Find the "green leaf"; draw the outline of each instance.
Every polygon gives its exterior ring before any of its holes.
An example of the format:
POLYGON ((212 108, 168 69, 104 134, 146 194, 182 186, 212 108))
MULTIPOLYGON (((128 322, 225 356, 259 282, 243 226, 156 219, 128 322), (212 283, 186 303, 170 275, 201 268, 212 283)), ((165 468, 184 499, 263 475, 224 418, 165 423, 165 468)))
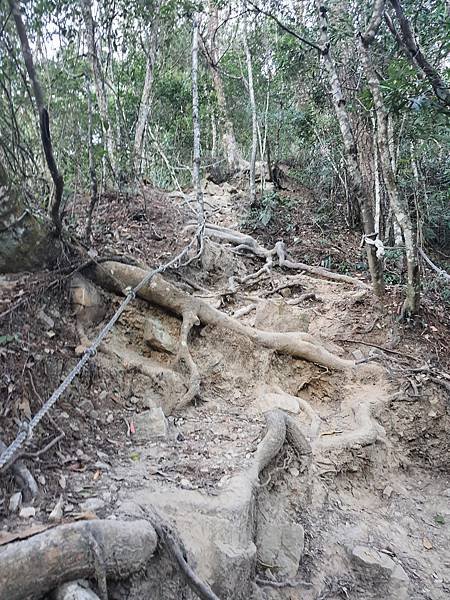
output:
POLYGON ((11 335, 8 334, 0 336, 0 346, 3 346, 14 341, 17 341, 18 337, 17 334, 11 335))

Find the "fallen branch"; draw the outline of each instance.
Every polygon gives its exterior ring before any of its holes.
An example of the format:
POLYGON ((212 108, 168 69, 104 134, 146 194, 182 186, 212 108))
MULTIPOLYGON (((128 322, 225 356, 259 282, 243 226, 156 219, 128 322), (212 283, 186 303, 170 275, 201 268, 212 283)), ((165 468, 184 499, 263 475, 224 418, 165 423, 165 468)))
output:
POLYGON ((422 248, 418 248, 419 253, 425 261, 430 267, 433 270, 441 277, 447 281, 450 281, 450 275, 444 270, 439 267, 433 263, 426 253, 424 252, 422 248))
POLYGON ((341 342, 348 343, 360 344, 376 348, 388 353, 397 355, 417 361, 419 360, 419 358, 408 354, 381 346, 374 343, 369 342, 361 340, 339 338, 335 341, 341 342))

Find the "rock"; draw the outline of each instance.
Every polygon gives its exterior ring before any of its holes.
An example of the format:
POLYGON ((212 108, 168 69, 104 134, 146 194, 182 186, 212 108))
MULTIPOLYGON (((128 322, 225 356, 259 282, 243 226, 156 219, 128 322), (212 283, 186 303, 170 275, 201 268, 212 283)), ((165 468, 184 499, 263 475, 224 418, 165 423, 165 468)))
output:
POLYGON ((283 332, 292 332, 294 331, 307 332, 309 328, 310 318, 308 314, 297 307, 288 305, 282 301, 268 300, 258 303, 256 310, 255 323, 255 327, 268 331, 283 332))
POLYGON ((86 500, 79 505, 81 510, 84 512, 95 512, 100 510, 105 507, 105 502, 99 498, 95 497, 86 500))
POLYGON ((13 494, 10 498, 9 503, 9 510, 12 514, 18 511, 22 503, 22 492, 18 492, 13 494))
POLYGON ((20 518, 24 518, 25 519, 35 517, 36 511, 37 510, 33 507, 29 506, 28 507, 24 507, 20 510, 19 515, 20 518))
POLYGON ((361 361, 365 358, 363 353, 358 349, 355 350, 351 352, 355 360, 357 361, 361 361))
POLYGON ((156 438, 166 437, 168 433, 168 424, 166 418, 162 409, 160 407, 156 408, 153 408, 135 416, 134 422, 136 431, 133 435, 134 440, 138 442, 143 443, 150 441, 156 438))
POLYGON ((289 578, 294 577, 298 571, 299 565, 304 549, 304 530, 301 525, 293 522, 280 522, 277 520, 266 521, 258 518, 258 524, 256 540, 259 560, 263 563, 277 566, 277 571, 282 577, 289 578))
POLYGON ((55 522, 57 522, 61 520, 63 516, 63 504, 64 504, 62 495, 61 495, 58 501, 53 509, 49 515, 49 520, 55 522))
POLYGON ((143 336, 145 342, 151 347, 157 350, 167 352, 172 354, 176 352, 177 346, 177 342, 167 331, 159 319, 153 317, 149 317, 145 320, 143 336))
POLYGON ((79 404, 79 408, 84 412, 88 413, 89 414, 93 411, 95 410, 94 406, 91 400, 87 399, 86 399, 79 404))
POLYGON ((74 581, 61 585, 57 590, 54 596, 54 600, 99 600, 99 598, 89 587, 89 583, 83 580, 74 581))
POLYGON ((273 409, 281 409, 295 414, 299 414, 299 404, 296 398, 287 394, 275 393, 262 390, 258 395, 255 405, 259 412, 263 413, 273 409))
POLYGON ((38 319, 44 324, 47 330, 50 330, 54 328, 55 323, 53 319, 49 316, 41 309, 37 314, 38 319))
POLYGON ((396 563, 387 555, 372 548, 364 546, 356 546, 351 553, 352 560, 357 568, 362 571, 361 575, 366 580, 368 576, 374 580, 374 584, 379 589, 381 579, 386 580, 388 592, 382 597, 389 597, 390 600, 405 600, 409 597, 408 594, 409 578, 402 566, 396 563))
POLYGON ((88 325, 95 325, 101 321, 104 317, 106 312, 106 308, 100 293, 93 283, 78 273, 72 277, 70 285, 70 293, 71 301, 78 319, 82 323, 88 325))

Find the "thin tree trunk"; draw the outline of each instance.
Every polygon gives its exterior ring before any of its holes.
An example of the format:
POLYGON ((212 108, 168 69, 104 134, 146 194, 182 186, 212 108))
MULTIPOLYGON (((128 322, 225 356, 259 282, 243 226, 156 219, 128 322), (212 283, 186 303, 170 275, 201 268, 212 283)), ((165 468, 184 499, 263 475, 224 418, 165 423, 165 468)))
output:
POLYGON ((95 39, 95 25, 92 14, 92 0, 82 0, 81 7, 86 30, 86 39, 91 61, 95 91, 101 120, 103 135, 110 166, 115 178, 117 174, 116 153, 113 130, 109 116, 108 107, 108 97, 104 78, 95 39))
POLYGON ((399 0, 389 0, 396 14, 400 27, 401 35, 396 36, 397 40, 401 39, 401 42, 411 58, 413 63, 422 71, 429 81, 437 97, 448 106, 450 106, 450 91, 449 86, 442 78, 438 72, 428 61, 422 52, 411 28, 411 26, 406 16, 402 6, 399 0))
MULTIPOLYGON (((328 75, 332 101, 339 124, 344 145, 348 173, 350 177, 351 189, 358 202, 361 215, 364 232, 367 237, 373 238, 375 227, 371 200, 365 192, 357 155, 357 148, 346 105, 336 67, 330 48, 327 19, 327 9, 320 0, 315 0, 318 13, 322 49, 322 55, 328 75)), ((376 254, 375 245, 366 243, 367 258, 375 295, 382 296, 384 292, 384 285, 382 265, 376 254)))
POLYGON ((154 75, 154 69, 157 55, 158 43, 158 33, 159 19, 155 15, 147 39, 147 55, 145 79, 141 97, 138 116, 136 125, 133 149, 133 161, 135 174, 138 176, 141 174, 143 149, 145 131, 151 109, 151 99, 154 75))
MULTIPOLYGON (((193 20, 192 53, 192 100, 193 136, 193 182, 196 194, 198 210, 198 218, 199 224, 204 223, 204 211, 203 194, 201 186, 200 172, 201 158, 200 135, 199 100, 198 95, 198 40, 199 16, 195 12, 193 20)), ((201 236, 199 236, 198 245, 201 251, 201 236)))
POLYGON ((92 220, 93 212, 98 200, 98 188, 94 153, 93 146, 92 119, 92 111, 91 92, 90 83, 88 79, 86 87, 86 92, 88 108, 88 149, 89 171, 91 186, 91 196, 88 214, 85 236, 88 244, 90 240, 92 227, 92 220))
POLYGON ((376 118, 376 129, 378 146, 384 181, 391 206, 403 233, 405 244, 408 276, 406 296, 402 311, 402 316, 407 316, 418 313, 420 297, 420 278, 416 238, 407 205, 402 201, 398 192, 396 179, 389 144, 388 119, 379 80, 371 61, 368 48, 374 36, 363 34, 359 38, 362 57, 368 83, 373 98, 376 118))
POLYGON ((247 66, 248 87, 250 104, 252 117, 252 146, 251 150, 249 182, 250 184, 250 199, 252 203, 256 202, 256 178, 255 174, 256 162, 258 128, 257 117, 256 104, 254 92, 252 58, 248 44, 247 33, 247 23, 245 20, 244 25, 244 33, 243 37, 247 66))
POLYGON ((222 134, 222 144, 224 153, 228 166, 231 171, 238 169, 242 161, 235 137, 234 128, 229 113, 223 83, 218 64, 217 47, 215 41, 215 37, 218 24, 218 7, 211 2, 209 4, 209 19, 208 23, 210 48, 206 51, 207 61, 211 74, 217 98, 219 113, 219 124, 222 134))
POLYGON ((22 18, 19 4, 13 0, 9 0, 9 5, 12 12, 21 46, 22 53, 26 68, 32 84, 34 94, 39 117, 39 121, 41 140, 48 168, 55 186, 55 196, 51 208, 51 214, 55 229, 56 234, 59 235, 62 227, 60 210, 62 197, 64 186, 64 181, 62 176, 58 169, 54 156, 49 123, 49 115, 45 103, 44 94, 35 69, 33 58, 26 30, 22 18))

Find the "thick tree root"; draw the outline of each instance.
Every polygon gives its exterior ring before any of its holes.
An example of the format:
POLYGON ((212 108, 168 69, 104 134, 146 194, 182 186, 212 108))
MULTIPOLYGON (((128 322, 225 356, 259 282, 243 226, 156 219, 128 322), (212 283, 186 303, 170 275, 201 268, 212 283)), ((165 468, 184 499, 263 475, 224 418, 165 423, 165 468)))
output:
POLYGON ((180 345, 176 359, 176 362, 183 361, 190 371, 190 375, 189 388, 178 403, 177 408, 181 408, 188 405, 193 400, 200 395, 200 386, 201 380, 198 368, 189 350, 188 343, 189 334, 193 327, 200 324, 197 314, 194 311, 188 310, 182 313, 182 322, 180 336, 180 345))
POLYGON ((97 580, 103 577, 110 579, 125 578, 146 568, 157 547, 157 535, 152 525, 145 520, 130 522, 107 520, 93 520, 59 526, 21 541, 12 543, 0 548, 0 599, 21 600, 25 598, 39 598, 66 582, 81 579, 92 579, 97 580))
MULTIPOLYGON (((139 290, 139 296, 152 303, 160 306, 182 317, 186 314, 195 315, 201 323, 224 328, 249 338, 258 344, 284 354, 314 362, 329 368, 338 369, 351 368, 355 366, 354 361, 343 359, 326 350, 317 339, 306 333, 296 332, 278 333, 256 329, 246 325, 214 308, 199 298, 191 296, 157 274, 151 282, 139 290)), ((94 266, 91 270, 91 274, 102 286, 119 293, 123 293, 124 288, 133 287, 141 281, 146 273, 140 268, 113 262, 107 262, 100 266, 94 266), (121 290, 118 281, 123 285, 121 290)))
MULTIPOLYGON (((235 246, 236 251, 251 253, 261 258, 268 259, 273 263, 273 257, 276 256, 280 267, 297 270, 301 270, 320 277, 338 282, 355 285, 369 289, 371 287, 357 278, 338 273, 333 272, 321 267, 314 266, 299 262, 295 262, 288 259, 286 249, 284 243, 280 241, 276 243, 274 249, 268 250, 262 246, 252 237, 233 230, 211 224, 207 224, 205 228, 205 235, 224 242, 227 242, 235 246)), ((192 224, 188 224, 187 230, 196 226, 192 224)))

